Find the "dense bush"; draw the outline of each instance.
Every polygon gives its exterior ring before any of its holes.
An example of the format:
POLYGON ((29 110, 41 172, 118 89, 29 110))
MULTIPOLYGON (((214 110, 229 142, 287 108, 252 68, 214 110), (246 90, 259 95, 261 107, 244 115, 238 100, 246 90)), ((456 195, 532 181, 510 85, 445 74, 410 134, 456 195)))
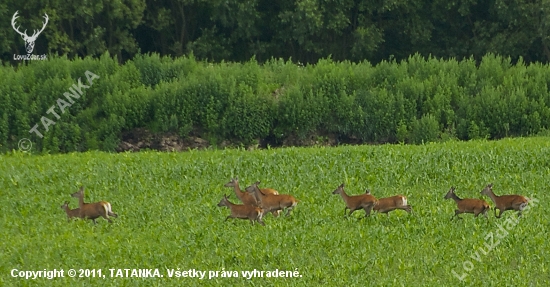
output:
POLYGON ((386 143, 418 143, 456 138, 463 140, 482 138, 494 139, 512 136, 528 136, 544 132, 550 128, 550 68, 540 64, 525 65, 521 60, 513 66, 510 59, 492 55, 485 56, 478 66, 473 59, 459 61, 411 56, 406 62, 384 61, 375 66, 366 63, 336 62, 326 58, 315 65, 304 66, 274 59, 262 65, 253 59, 245 63, 229 63, 213 64, 196 61, 193 57, 172 59, 155 55, 141 55, 121 66, 117 59, 105 54, 99 59, 86 58, 70 61, 65 58, 51 58, 45 61, 33 61, 15 68, 7 66, 0 67, 0 150, 5 151, 16 148, 21 138, 31 139, 35 151, 55 153, 96 149, 112 151, 119 145, 122 133, 142 127, 157 133, 174 133, 181 137, 200 136, 215 144, 225 141, 247 144, 262 140, 276 146, 285 142, 308 144, 311 137, 330 136, 341 142, 386 143))

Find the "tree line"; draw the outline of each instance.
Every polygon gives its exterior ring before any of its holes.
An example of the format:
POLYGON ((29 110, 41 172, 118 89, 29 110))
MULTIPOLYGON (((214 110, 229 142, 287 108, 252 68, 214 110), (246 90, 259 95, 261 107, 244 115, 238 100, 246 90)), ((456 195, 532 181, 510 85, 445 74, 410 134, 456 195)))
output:
POLYGON ((478 61, 489 52, 510 57, 514 62, 521 57, 526 63, 547 62, 550 58, 550 0, 523 1, 501 0, 482 1, 408 0, 374 1, 344 0, 301 0, 297 1, 279 0, 272 1, 262 0, 231 1, 211 0, 182 0, 66 1, 24 1, 7 0, 0 3, 0 54, 2 61, 14 63, 14 54, 25 54, 24 42, 11 26, 12 15, 18 10, 17 24, 24 30, 41 29, 44 14, 49 15, 49 23, 36 42, 35 54, 64 55, 70 58, 87 56, 98 57, 107 51, 121 62, 133 58, 136 54, 154 52, 162 55, 180 56, 193 54, 195 58, 213 61, 247 61, 253 57, 261 63, 275 57, 303 63, 315 63, 320 59, 329 57, 335 60, 368 61, 374 64, 390 59, 402 60, 415 53, 428 57, 466 59, 472 56, 478 61))

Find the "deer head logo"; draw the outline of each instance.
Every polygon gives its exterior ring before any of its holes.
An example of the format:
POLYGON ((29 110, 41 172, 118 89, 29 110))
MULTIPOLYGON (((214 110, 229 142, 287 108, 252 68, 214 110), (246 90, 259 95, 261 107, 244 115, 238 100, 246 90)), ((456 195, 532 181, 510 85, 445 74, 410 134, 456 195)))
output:
POLYGON ((20 26, 16 28, 16 25, 15 20, 20 16, 17 16, 18 12, 17 10, 13 15, 11 23, 13 28, 17 33, 21 35, 25 42, 25 46, 27 53, 31 54, 33 51, 35 44, 35 42, 37 38, 47 25, 49 19, 47 14, 46 13, 44 17, 45 19, 42 29, 38 31, 34 29, 34 32, 32 36, 28 36, 26 33, 27 29, 23 33, 19 31, 20 26))

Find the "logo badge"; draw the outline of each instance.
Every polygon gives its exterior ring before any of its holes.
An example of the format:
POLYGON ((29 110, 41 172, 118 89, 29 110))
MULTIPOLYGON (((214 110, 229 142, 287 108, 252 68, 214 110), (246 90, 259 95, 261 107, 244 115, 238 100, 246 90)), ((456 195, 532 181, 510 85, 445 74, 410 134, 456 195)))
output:
POLYGON ((45 28, 47 24, 49 19, 47 14, 46 13, 43 17, 45 20, 41 29, 39 30, 34 30, 34 32, 31 37, 27 35, 27 29, 23 32, 19 31, 20 26, 16 28, 16 19, 20 16, 17 16, 18 12, 17 10, 13 15, 11 23, 13 28, 17 33, 21 35, 25 42, 25 47, 28 54, 32 53, 34 49, 36 39, 45 28))

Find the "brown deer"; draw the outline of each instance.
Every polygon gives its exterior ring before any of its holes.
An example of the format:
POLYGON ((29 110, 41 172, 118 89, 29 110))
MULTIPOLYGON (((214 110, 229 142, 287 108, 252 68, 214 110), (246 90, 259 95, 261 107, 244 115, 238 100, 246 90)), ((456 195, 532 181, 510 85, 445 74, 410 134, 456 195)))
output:
POLYGON ((60 207, 66 212, 67 216, 68 222, 70 222, 71 218, 80 218, 80 209, 78 208, 74 209, 70 209, 68 205, 69 205, 69 201, 65 201, 65 203, 60 207))
POLYGON ((94 203, 84 203, 84 187, 82 186, 79 191, 72 194, 71 196, 74 197, 79 198, 79 206, 80 212, 79 217, 92 220, 96 224, 95 218, 96 219, 101 216, 107 220, 112 224, 112 220, 108 216, 118 217, 118 215, 112 212, 110 202, 102 201, 94 203))
POLYGON ((458 209, 455 210, 455 215, 451 219, 451 220, 455 217, 462 219, 458 214, 467 213, 473 213, 474 217, 478 217, 479 214, 483 214, 488 220, 487 212, 490 208, 489 204, 485 201, 480 199, 472 199, 468 198, 462 199, 458 197, 455 193, 455 187, 451 187, 447 194, 445 195, 444 199, 453 199, 456 203, 458 209))
POLYGON ((240 205, 232 203, 228 200, 228 198, 225 194, 224 197, 218 204, 217 207, 224 207, 222 206, 228 207, 231 211, 230 215, 226 217, 225 221, 230 218, 249 219, 253 226, 255 220, 256 221, 265 227, 265 223, 262 220, 263 210, 256 206, 252 205, 240 205))
MULTIPOLYGON (((378 198, 378 204, 375 205, 373 209, 375 212, 384 213, 389 217, 389 212, 394 210, 399 209, 406 211, 407 213, 411 213, 412 208, 407 203, 407 198, 402 195, 395 195, 395 196, 383 198, 378 198)), ((370 190, 367 189, 365 193, 371 195, 370 190)))
POLYGON ((520 217, 522 212, 528 204, 528 201, 526 197, 519 195, 503 195, 499 196, 495 195, 492 189, 493 185, 492 183, 484 188, 481 192, 482 195, 485 195, 491 198, 495 205, 494 209, 495 211, 495 217, 500 218, 503 212, 507 210, 514 210, 518 211, 518 217, 520 217), (496 210, 499 209, 499 213, 497 217, 496 210))
MULTIPOLYGON (((233 187, 235 193, 237 197, 244 205, 248 205, 259 206, 254 196, 248 192, 242 192, 239 186, 238 178, 236 177, 237 178, 232 178, 229 182, 224 185, 224 187, 233 187)), ((265 194, 269 194, 278 195, 278 191, 270 188, 264 188, 260 190, 265 194)), ((280 214, 280 210, 276 211, 272 211, 273 216, 276 217, 280 214)))
POLYGON ((359 195, 351 196, 347 195, 344 189, 344 183, 342 183, 337 189, 332 192, 332 194, 340 194, 342 198, 346 205, 344 209, 344 213, 345 215, 348 208, 350 210, 349 215, 350 215, 355 211, 361 209, 365 209, 365 217, 369 216, 374 207, 378 204, 378 200, 373 196, 369 193, 368 195, 367 193, 359 195))
POLYGON ((271 212, 281 210, 286 210, 286 216, 289 216, 291 212, 297 204, 299 202, 291 195, 285 195, 277 194, 279 195, 269 194, 264 194, 258 186, 261 183, 258 181, 253 184, 245 189, 248 192, 254 196, 260 207, 266 212, 271 212))

